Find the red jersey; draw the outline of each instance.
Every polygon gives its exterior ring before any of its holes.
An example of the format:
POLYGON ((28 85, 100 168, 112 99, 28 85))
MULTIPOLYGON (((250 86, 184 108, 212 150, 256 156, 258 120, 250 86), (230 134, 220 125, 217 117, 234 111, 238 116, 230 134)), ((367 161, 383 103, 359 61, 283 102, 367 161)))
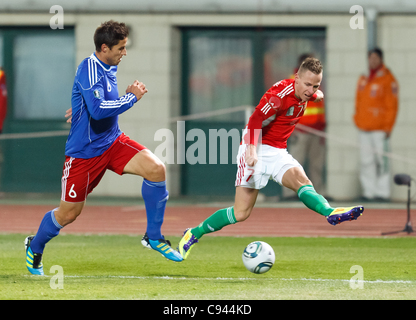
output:
MULTIPOLYGON (((296 125, 302 117, 307 106, 307 102, 301 100, 295 96, 294 79, 287 79, 276 83, 265 93, 251 116, 247 125, 248 132, 244 137, 244 143, 257 145, 259 136, 261 129, 262 135, 262 144, 266 144, 278 148, 287 148, 287 140, 294 130, 296 125)), ((315 93, 311 100, 315 100, 317 95, 315 93)))

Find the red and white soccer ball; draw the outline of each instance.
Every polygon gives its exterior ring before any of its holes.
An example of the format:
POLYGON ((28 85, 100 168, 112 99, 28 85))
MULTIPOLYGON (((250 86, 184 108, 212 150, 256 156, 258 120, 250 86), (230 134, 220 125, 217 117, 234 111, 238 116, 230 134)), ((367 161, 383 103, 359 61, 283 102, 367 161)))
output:
POLYGON ((244 251, 242 255, 242 259, 245 266, 249 271, 257 274, 261 274, 266 272, 270 270, 273 265, 275 261, 275 254, 273 249, 270 245, 265 242, 261 241, 254 241, 247 246, 244 251))

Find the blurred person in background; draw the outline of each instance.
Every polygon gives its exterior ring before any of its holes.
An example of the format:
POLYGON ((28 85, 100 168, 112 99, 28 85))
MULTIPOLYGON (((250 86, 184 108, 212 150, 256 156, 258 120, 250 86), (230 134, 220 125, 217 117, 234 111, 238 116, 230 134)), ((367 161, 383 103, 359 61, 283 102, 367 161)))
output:
POLYGON ((0 133, 2 133, 4 121, 6 117, 7 109, 7 94, 6 81, 6 77, 5 73, 1 67, 0 68, 0 133))
MULTIPOLYGON (((7 97, 6 76, 4 71, 3 71, 1 67, 0 68, 0 134, 2 133, 3 129, 4 119, 5 121, 7 110, 7 97)), ((1 179, 2 167, 4 157, 2 149, 2 144, 0 139, 0 179, 1 179)), ((0 192, 0 197, 2 197, 4 193, 0 192)), ((0 187, 1 185, 1 180, 0 181, 0 187)))
POLYGON ((389 139, 395 122, 398 109, 398 84, 395 78, 389 69, 383 64, 383 53, 381 49, 376 48, 369 51, 368 57, 369 71, 368 75, 360 75, 357 86, 354 121, 359 130, 360 152, 360 180, 362 188, 362 200, 371 201, 389 201, 391 193, 390 180, 390 165, 387 157, 382 155, 383 152, 388 152, 390 148, 389 139))

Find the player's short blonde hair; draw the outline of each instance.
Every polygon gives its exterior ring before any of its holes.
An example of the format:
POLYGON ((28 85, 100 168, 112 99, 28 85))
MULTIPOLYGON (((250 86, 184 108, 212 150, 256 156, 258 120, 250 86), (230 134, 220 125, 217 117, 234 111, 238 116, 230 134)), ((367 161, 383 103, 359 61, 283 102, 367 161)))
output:
POLYGON ((298 74, 300 74, 308 70, 317 75, 321 74, 323 70, 323 66, 319 59, 311 57, 309 57, 304 60, 300 66, 298 72, 298 74))

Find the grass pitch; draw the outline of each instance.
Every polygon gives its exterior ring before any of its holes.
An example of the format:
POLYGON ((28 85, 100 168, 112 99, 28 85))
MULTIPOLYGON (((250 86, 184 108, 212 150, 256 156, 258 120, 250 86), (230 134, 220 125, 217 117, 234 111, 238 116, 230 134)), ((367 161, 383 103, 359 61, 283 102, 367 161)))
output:
MULTIPOLYGON (((103 235, 97 236, 60 235, 47 245, 43 258, 45 277, 33 276, 26 271, 23 241, 26 235, 16 234, 0 234, 0 299, 118 299, 221 300, 318 299, 416 299, 416 237, 390 238, 242 238, 205 236, 195 247, 187 260, 180 263, 169 262, 156 252, 143 248, 140 243, 140 237, 103 235), (245 246, 256 239, 270 243, 276 253, 276 263, 270 271, 261 275, 252 274, 245 269, 241 257, 245 246), (61 266, 64 274, 63 289, 52 289, 50 284, 56 274, 49 272, 54 265, 61 266), (359 274, 350 272, 351 266, 362 266, 363 282, 352 282, 362 288, 352 289, 350 279, 359 274)), ((176 247, 178 237, 168 237, 176 247)))

